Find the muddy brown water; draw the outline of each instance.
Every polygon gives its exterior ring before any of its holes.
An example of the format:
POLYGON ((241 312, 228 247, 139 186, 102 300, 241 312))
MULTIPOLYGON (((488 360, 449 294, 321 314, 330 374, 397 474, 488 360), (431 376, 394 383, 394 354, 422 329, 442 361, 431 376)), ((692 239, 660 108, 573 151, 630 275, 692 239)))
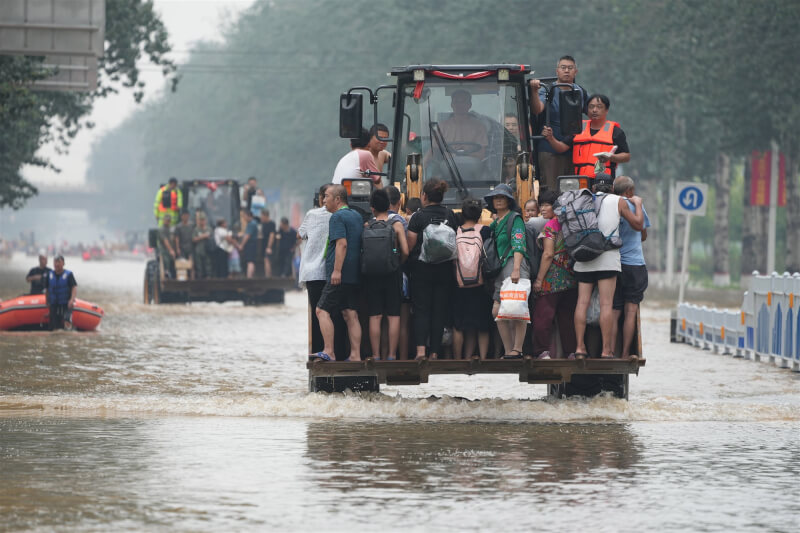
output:
MULTIPOLYGON (((669 311, 662 305, 643 308, 644 351, 648 361, 639 377, 631 377, 631 399, 545 400, 546 387, 519 384, 514 376, 436 376, 420 387, 384 387, 380 394, 307 394, 305 295, 288 293, 285 306, 245 307, 238 303, 149 306, 140 303, 144 263, 129 261, 90 263, 67 257, 67 267, 75 271, 81 297, 102 305, 107 313, 98 333, 0 333, 0 531, 214 530, 343 531, 366 529, 385 531, 523 531, 588 528, 599 531, 797 531, 800 508, 800 379, 790 371, 668 343, 669 311)), ((25 292, 24 274, 37 261, 18 255, 0 265, 0 299, 25 292)))

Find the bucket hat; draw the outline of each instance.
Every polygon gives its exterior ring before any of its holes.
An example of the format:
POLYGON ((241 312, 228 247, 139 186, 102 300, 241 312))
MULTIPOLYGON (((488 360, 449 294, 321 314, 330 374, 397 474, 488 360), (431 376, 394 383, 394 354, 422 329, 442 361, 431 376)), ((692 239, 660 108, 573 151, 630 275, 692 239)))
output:
POLYGON ((495 211, 492 200, 496 196, 503 196, 509 199, 509 209, 513 211, 516 207, 516 201, 509 185, 505 184, 499 184, 494 189, 484 196, 484 201, 490 211, 494 213, 495 211))

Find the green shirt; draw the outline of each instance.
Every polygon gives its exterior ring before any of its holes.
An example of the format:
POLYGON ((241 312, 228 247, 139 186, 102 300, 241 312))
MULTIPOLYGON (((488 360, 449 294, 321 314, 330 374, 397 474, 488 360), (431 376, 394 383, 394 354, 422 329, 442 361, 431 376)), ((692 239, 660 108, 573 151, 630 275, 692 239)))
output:
POLYGON ((506 216, 493 222, 490 227, 494 234, 498 255, 501 259, 503 267, 505 266, 508 260, 516 252, 520 252, 527 260, 528 256, 526 245, 526 232, 523 217, 514 211, 510 211, 506 216), (507 226, 509 217, 514 217, 510 233, 507 226))

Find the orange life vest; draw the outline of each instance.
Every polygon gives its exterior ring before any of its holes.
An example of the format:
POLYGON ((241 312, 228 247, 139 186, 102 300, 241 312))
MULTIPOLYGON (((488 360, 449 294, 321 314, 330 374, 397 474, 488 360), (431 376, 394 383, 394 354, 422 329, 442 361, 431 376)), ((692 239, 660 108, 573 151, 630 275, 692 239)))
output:
MULTIPOLYGON (((595 177, 595 164, 598 159, 592 154, 609 151, 614 145, 612 139, 614 127, 619 127, 618 123, 611 121, 607 121, 596 134, 592 135, 590 130, 591 126, 591 120, 583 120, 584 127, 582 132, 575 136, 573 140, 573 163, 575 167, 575 173, 593 178, 595 177)), ((611 176, 611 161, 605 162, 606 172, 611 176)))
POLYGON ((158 211, 163 212, 168 210, 175 211, 178 209, 178 192, 176 188, 170 191, 170 196, 165 198, 164 192, 168 191, 167 186, 162 186, 160 190, 161 190, 161 200, 158 204, 158 211))

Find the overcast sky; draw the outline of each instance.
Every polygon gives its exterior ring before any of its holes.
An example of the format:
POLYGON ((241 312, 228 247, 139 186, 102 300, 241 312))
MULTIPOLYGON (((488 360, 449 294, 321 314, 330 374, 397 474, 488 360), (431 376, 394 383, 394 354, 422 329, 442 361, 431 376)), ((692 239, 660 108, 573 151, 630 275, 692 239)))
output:
MULTIPOLYGON (((35 167, 23 168, 23 175, 37 185, 62 187, 77 186, 84 183, 92 144, 134 112, 137 107, 129 90, 107 98, 97 100, 89 119, 95 123, 95 128, 82 130, 72 142, 68 155, 58 155, 48 145, 42 148, 39 153, 48 158, 63 171, 59 174, 35 167)), ((221 28, 235 20, 243 10, 252 5, 255 0, 154 0, 155 6, 167 28, 174 53, 171 57, 180 64, 187 56, 187 52, 195 42, 206 40, 222 40, 221 28)), ((161 94, 164 85, 159 72, 147 71, 140 75, 147 84, 145 100, 156 98, 161 94)))

